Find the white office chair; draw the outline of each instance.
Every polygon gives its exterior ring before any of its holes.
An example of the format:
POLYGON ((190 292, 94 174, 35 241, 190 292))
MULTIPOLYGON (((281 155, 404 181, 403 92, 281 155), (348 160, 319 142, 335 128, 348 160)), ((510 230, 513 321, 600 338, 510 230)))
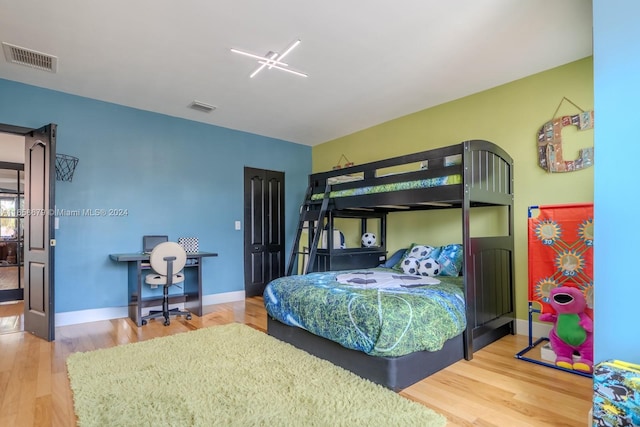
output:
POLYGON ((188 321, 191 319, 191 314, 187 311, 182 311, 176 308, 169 310, 169 296, 168 291, 171 286, 184 282, 184 275, 182 271, 185 265, 187 256, 185 251, 178 243, 172 242, 165 242, 157 245, 152 251, 150 255, 150 265, 153 271, 145 277, 145 282, 153 287, 163 286, 163 299, 162 310, 151 310, 147 316, 143 316, 141 320, 142 325, 146 325, 148 320, 163 317, 165 326, 170 324, 169 316, 184 315, 188 321))

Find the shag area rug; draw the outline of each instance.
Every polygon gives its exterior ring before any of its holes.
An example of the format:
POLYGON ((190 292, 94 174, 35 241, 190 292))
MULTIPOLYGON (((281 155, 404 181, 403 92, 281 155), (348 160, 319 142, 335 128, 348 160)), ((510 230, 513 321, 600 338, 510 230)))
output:
POLYGON ((67 364, 76 413, 80 426, 241 426, 406 426, 444 426, 447 419, 422 405, 406 399, 391 391, 245 325, 234 323, 83 353, 74 353, 68 357, 67 364))

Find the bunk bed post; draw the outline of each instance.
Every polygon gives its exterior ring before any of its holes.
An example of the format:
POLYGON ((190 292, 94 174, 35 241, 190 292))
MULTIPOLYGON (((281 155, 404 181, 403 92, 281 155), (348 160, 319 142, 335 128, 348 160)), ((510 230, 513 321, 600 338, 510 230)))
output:
POLYGON ((509 168, 509 174, 510 178, 508 182, 510 186, 509 193, 511 196, 511 202, 508 206, 509 214, 509 226, 508 233, 511 243, 511 256, 509 261, 510 269, 510 275, 509 279, 510 285, 510 298, 509 303, 512 308, 513 316, 511 324, 511 335, 516 335, 516 323, 515 308, 516 304, 515 295, 515 235, 514 231, 515 229, 515 221, 514 192, 513 164, 512 162, 509 168))
POLYGON ((468 166, 472 160, 472 154, 469 140, 463 143, 463 162, 464 168, 462 172, 462 184, 464 193, 462 203, 462 234, 464 257, 463 268, 464 288, 465 302, 467 321, 466 329, 463 333, 464 349, 464 358, 470 361, 473 357, 473 329, 475 325, 475 309, 474 302, 476 297, 475 292, 475 267, 473 254, 471 250, 470 225, 470 187, 471 179, 470 175, 471 171, 468 166))

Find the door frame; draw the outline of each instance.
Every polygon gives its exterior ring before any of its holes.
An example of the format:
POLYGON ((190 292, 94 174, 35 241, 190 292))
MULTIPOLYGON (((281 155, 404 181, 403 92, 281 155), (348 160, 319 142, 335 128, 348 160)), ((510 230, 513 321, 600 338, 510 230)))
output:
MULTIPOLYGON (((55 260, 55 250, 54 252, 55 238, 54 224, 55 216, 51 212, 47 212, 47 226, 48 240, 51 244, 48 249, 46 260, 47 265, 45 299, 42 304, 45 308, 43 322, 46 328, 40 328, 36 331, 30 331, 34 333, 38 336, 48 341, 53 341, 55 338, 55 306, 54 302, 55 278, 54 272, 55 260)), ((51 138, 48 155, 50 168, 49 173, 47 195, 47 199, 51 208, 55 208, 55 143, 57 128, 56 124, 51 124, 42 126, 45 127, 50 126, 51 132, 51 138)), ((11 134, 20 135, 25 137, 25 144, 24 149, 26 149, 26 140, 28 135, 43 128, 32 128, 0 123, 0 132, 11 134)), ((25 277, 24 286, 25 313, 24 330, 29 330, 27 318, 27 300, 29 296, 30 287, 26 262, 24 264, 25 277)), ((32 205, 29 202, 30 194, 27 190, 27 181, 29 178, 26 172, 28 159, 24 158, 25 170, 25 191, 24 198, 25 207, 32 205)), ((31 235, 30 225, 30 221, 25 221, 24 225, 25 241, 25 261, 27 250, 27 237, 31 235)))

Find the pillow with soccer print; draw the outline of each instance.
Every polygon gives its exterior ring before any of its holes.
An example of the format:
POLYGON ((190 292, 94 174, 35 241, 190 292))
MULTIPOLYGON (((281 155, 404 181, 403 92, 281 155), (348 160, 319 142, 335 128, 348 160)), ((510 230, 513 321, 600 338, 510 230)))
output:
POLYGON ((408 257, 402 262, 401 267, 404 274, 434 277, 439 275, 440 271, 440 266, 438 262, 434 258, 430 258, 420 259, 413 257, 408 257))
POLYGON ((437 260, 440 252, 439 248, 428 245, 413 243, 405 253, 398 263, 392 267, 397 270, 406 272, 403 268, 403 262, 408 258, 415 258, 419 262, 423 260, 428 258, 432 258, 437 260))

